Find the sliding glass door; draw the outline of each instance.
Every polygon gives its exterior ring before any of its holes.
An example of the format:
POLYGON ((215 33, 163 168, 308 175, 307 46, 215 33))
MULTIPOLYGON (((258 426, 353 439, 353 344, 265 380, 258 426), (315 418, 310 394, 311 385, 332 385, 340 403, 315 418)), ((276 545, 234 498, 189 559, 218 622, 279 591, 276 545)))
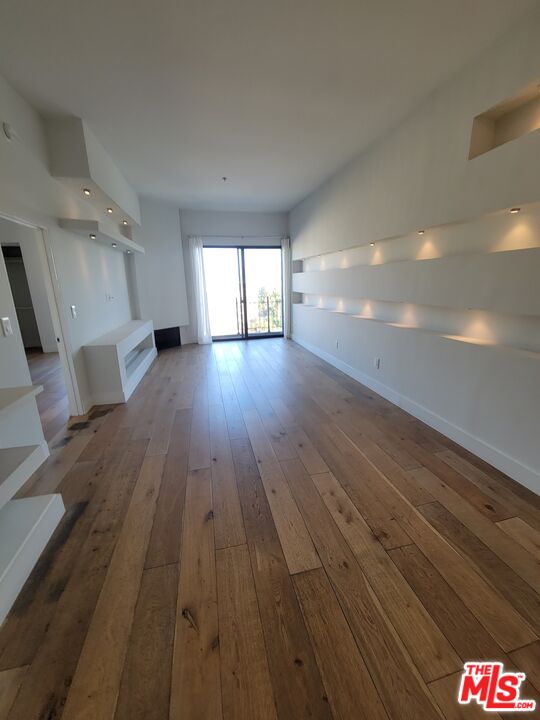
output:
POLYGON ((283 335, 282 299, 281 248, 231 247, 204 247, 204 264, 211 330, 214 339, 230 339, 277 336, 283 335))
POLYGON ((247 336, 275 335, 283 334, 282 309, 282 289, 281 248, 244 248, 243 254, 245 277, 245 289, 247 313, 247 336))
POLYGON ((244 334, 243 311, 241 306, 242 288, 240 257, 237 248, 223 247, 204 247, 203 252, 206 285, 211 332, 213 337, 218 339, 241 338, 244 334))

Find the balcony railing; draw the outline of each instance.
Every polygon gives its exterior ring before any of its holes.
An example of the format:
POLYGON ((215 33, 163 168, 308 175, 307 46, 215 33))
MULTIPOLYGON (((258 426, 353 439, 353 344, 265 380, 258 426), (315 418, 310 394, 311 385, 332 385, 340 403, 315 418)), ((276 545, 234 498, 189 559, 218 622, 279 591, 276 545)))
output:
MULTIPOLYGON (((274 298, 267 296, 254 301, 247 301, 246 306, 248 334, 262 334, 281 333, 283 330, 282 315, 282 303, 281 298, 274 298)), ((238 312, 238 319, 239 331, 241 334, 241 327, 240 316, 238 312)))

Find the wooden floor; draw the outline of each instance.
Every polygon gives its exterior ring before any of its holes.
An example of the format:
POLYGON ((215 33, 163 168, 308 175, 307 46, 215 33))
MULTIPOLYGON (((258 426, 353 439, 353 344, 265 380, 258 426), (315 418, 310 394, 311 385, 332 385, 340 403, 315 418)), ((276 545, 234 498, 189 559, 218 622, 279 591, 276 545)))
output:
POLYGON ((26 354, 33 385, 43 385, 43 390, 36 398, 45 438, 49 442, 66 424, 69 418, 69 404, 61 364, 58 353, 43 353, 39 351, 28 350, 26 354))
POLYGON ((499 659, 528 673, 522 696, 540 700, 540 571, 540 499, 445 438, 291 342, 279 339, 187 347, 162 353, 131 400, 124 406, 99 408, 54 438, 51 458, 25 488, 25 495, 61 491, 67 513, 0 632, 0 720, 157 720, 315 718, 423 720, 484 717, 476 706, 458 707, 455 687, 464 660, 499 659))

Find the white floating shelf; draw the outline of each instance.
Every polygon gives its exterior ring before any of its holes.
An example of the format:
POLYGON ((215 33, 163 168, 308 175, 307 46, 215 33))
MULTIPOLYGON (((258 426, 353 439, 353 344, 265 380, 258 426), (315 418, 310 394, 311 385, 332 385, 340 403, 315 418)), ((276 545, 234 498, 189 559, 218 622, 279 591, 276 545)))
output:
POLYGON ((454 310, 483 310, 488 312, 519 315, 531 317, 540 315, 540 295, 538 291, 538 265, 540 261, 540 247, 485 253, 464 253, 433 258, 397 260, 374 265, 360 264, 344 268, 322 269, 293 274, 293 292, 314 296, 332 297, 349 300, 364 300, 393 303, 405 303, 454 310), (456 282, 460 288, 456 293, 456 282))
POLYGON ((27 386, 21 386, 6 388, 0 388, 0 413, 5 412, 28 399, 42 392, 43 388, 41 385, 31 385, 27 386))
POLYGON ((131 225, 141 225, 139 200, 137 195, 83 119, 69 115, 47 119, 45 124, 49 150, 51 175, 60 179, 72 189, 77 196, 81 197, 94 208, 100 218, 109 208, 114 212, 110 215, 120 223, 124 218, 131 225), (91 192, 82 195, 85 188, 91 192))
POLYGON ((96 220, 86 220, 61 218, 58 221, 61 227, 72 232, 94 240, 110 246, 114 243, 117 248, 122 251, 143 254, 145 251, 143 247, 130 239, 101 222, 96 220))
POLYGON ((463 343, 505 352, 515 353, 524 357, 528 357, 536 361, 540 361, 540 352, 535 351, 508 345, 504 345, 480 338, 468 336, 443 333, 439 331, 410 324, 384 320, 383 319, 326 308, 305 303, 299 303, 294 307, 302 307, 334 314, 344 315, 355 319, 379 324, 384 326, 430 334, 446 340, 463 343))
POLYGON ((13 500, 9 501, 0 511, 0 624, 4 620, 64 513, 64 507, 61 495, 55 494, 13 500))
POLYGON ((42 445, 31 445, 29 446, 0 448, 0 509, 11 499, 44 461, 46 458, 42 445))

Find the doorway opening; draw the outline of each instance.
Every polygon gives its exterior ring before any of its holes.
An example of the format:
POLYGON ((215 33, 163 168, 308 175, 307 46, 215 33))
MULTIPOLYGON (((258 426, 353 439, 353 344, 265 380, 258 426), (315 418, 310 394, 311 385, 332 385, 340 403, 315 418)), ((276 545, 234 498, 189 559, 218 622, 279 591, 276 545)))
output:
POLYGON ((35 396, 45 439, 49 443, 66 425, 71 414, 71 397, 73 390, 71 379, 67 370, 62 331, 48 261, 44 235, 40 229, 0 216, 0 262, 4 263, 15 316, 12 323, 20 336, 26 356, 31 384, 43 386, 43 391, 35 396))
POLYGON ((242 339, 283 336, 283 296, 281 247, 212 246, 204 247, 203 255, 211 333, 214 340, 242 339))

